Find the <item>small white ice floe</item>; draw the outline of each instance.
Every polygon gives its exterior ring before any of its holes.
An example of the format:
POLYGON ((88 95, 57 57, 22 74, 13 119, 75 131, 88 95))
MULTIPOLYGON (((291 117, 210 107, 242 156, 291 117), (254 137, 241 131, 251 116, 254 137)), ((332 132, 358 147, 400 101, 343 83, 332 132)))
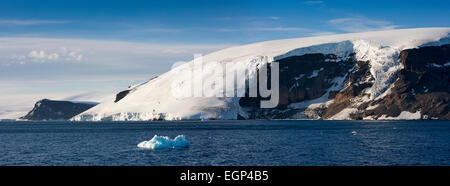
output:
POLYGON ((356 135, 358 133, 355 131, 350 132, 354 135, 356 135))
POLYGON ((185 139, 185 136, 183 135, 179 135, 173 139, 171 139, 167 136, 159 136, 155 135, 152 139, 148 141, 144 141, 138 144, 137 147, 144 149, 154 149, 173 148, 185 148, 189 146, 189 141, 185 139))

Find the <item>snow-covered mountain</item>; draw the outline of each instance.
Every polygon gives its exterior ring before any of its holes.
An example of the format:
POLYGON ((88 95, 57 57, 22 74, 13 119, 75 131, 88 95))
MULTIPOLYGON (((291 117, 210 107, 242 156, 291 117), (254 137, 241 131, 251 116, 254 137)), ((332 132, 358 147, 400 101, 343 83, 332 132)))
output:
MULTIPOLYGON (((270 41, 229 48, 203 56, 202 80, 207 81, 220 65, 235 69, 246 69, 259 68, 266 64, 270 66, 275 62, 279 63, 280 99, 277 108, 260 108, 259 101, 264 98, 258 97, 177 97, 171 93, 187 90, 188 83, 180 82, 174 86, 173 82, 182 77, 192 76, 187 69, 193 66, 195 59, 143 84, 133 87, 118 94, 115 99, 108 100, 72 118, 75 121, 89 121, 112 120, 119 121, 140 120, 240 119, 363 119, 450 119, 448 102, 450 97, 449 83, 450 53, 450 28, 422 28, 335 35, 270 41)), ((251 73, 244 81, 237 81, 236 87, 244 87, 251 80, 258 77, 251 73)), ((214 88, 213 96, 223 94, 220 89, 214 88)), ((224 73, 224 77, 234 75, 234 71, 230 70, 230 74, 224 73)), ((248 93, 247 89, 239 90, 248 93)))

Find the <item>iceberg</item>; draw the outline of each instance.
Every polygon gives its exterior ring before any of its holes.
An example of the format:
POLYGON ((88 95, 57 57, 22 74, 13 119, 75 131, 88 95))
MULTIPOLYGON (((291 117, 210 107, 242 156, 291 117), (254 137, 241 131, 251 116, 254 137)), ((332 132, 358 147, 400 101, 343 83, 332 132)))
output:
POLYGON ((160 136, 156 135, 150 140, 141 142, 136 146, 143 149, 156 149, 175 148, 185 148, 189 146, 189 141, 187 140, 186 139, 184 135, 179 135, 174 138, 175 139, 171 139, 167 136, 160 136))

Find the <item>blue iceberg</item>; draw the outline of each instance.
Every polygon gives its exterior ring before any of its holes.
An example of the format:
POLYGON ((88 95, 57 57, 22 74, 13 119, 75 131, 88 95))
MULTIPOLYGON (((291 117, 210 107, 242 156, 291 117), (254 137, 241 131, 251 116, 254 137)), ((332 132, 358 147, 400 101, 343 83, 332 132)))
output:
POLYGON ((189 141, 187 140, 186 139, 184 135, 179 135, 173 139, 171 139, 167 136, 161 136, 155 135, 151 140, 147 141, 140 142, 137 146, 140 148, 145 149, 155 149, 174 148, 185 148, 189 146, 189 141))

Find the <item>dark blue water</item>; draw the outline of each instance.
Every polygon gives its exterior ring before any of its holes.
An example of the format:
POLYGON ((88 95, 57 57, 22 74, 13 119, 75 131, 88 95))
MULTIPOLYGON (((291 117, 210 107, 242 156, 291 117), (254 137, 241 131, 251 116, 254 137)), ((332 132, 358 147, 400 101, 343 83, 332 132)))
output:
POLYGON ((95 123, 45 122, 0 122, 0 165, 450 165, 450 121, 355 122, 333 121, 213 121, 211 122, 173 122, 95 123), (190 142, 189 148, 146 150, 140 149, 136 146, 139 142, 151 139, 155 134, 173 137, 183 133, 190 142))

